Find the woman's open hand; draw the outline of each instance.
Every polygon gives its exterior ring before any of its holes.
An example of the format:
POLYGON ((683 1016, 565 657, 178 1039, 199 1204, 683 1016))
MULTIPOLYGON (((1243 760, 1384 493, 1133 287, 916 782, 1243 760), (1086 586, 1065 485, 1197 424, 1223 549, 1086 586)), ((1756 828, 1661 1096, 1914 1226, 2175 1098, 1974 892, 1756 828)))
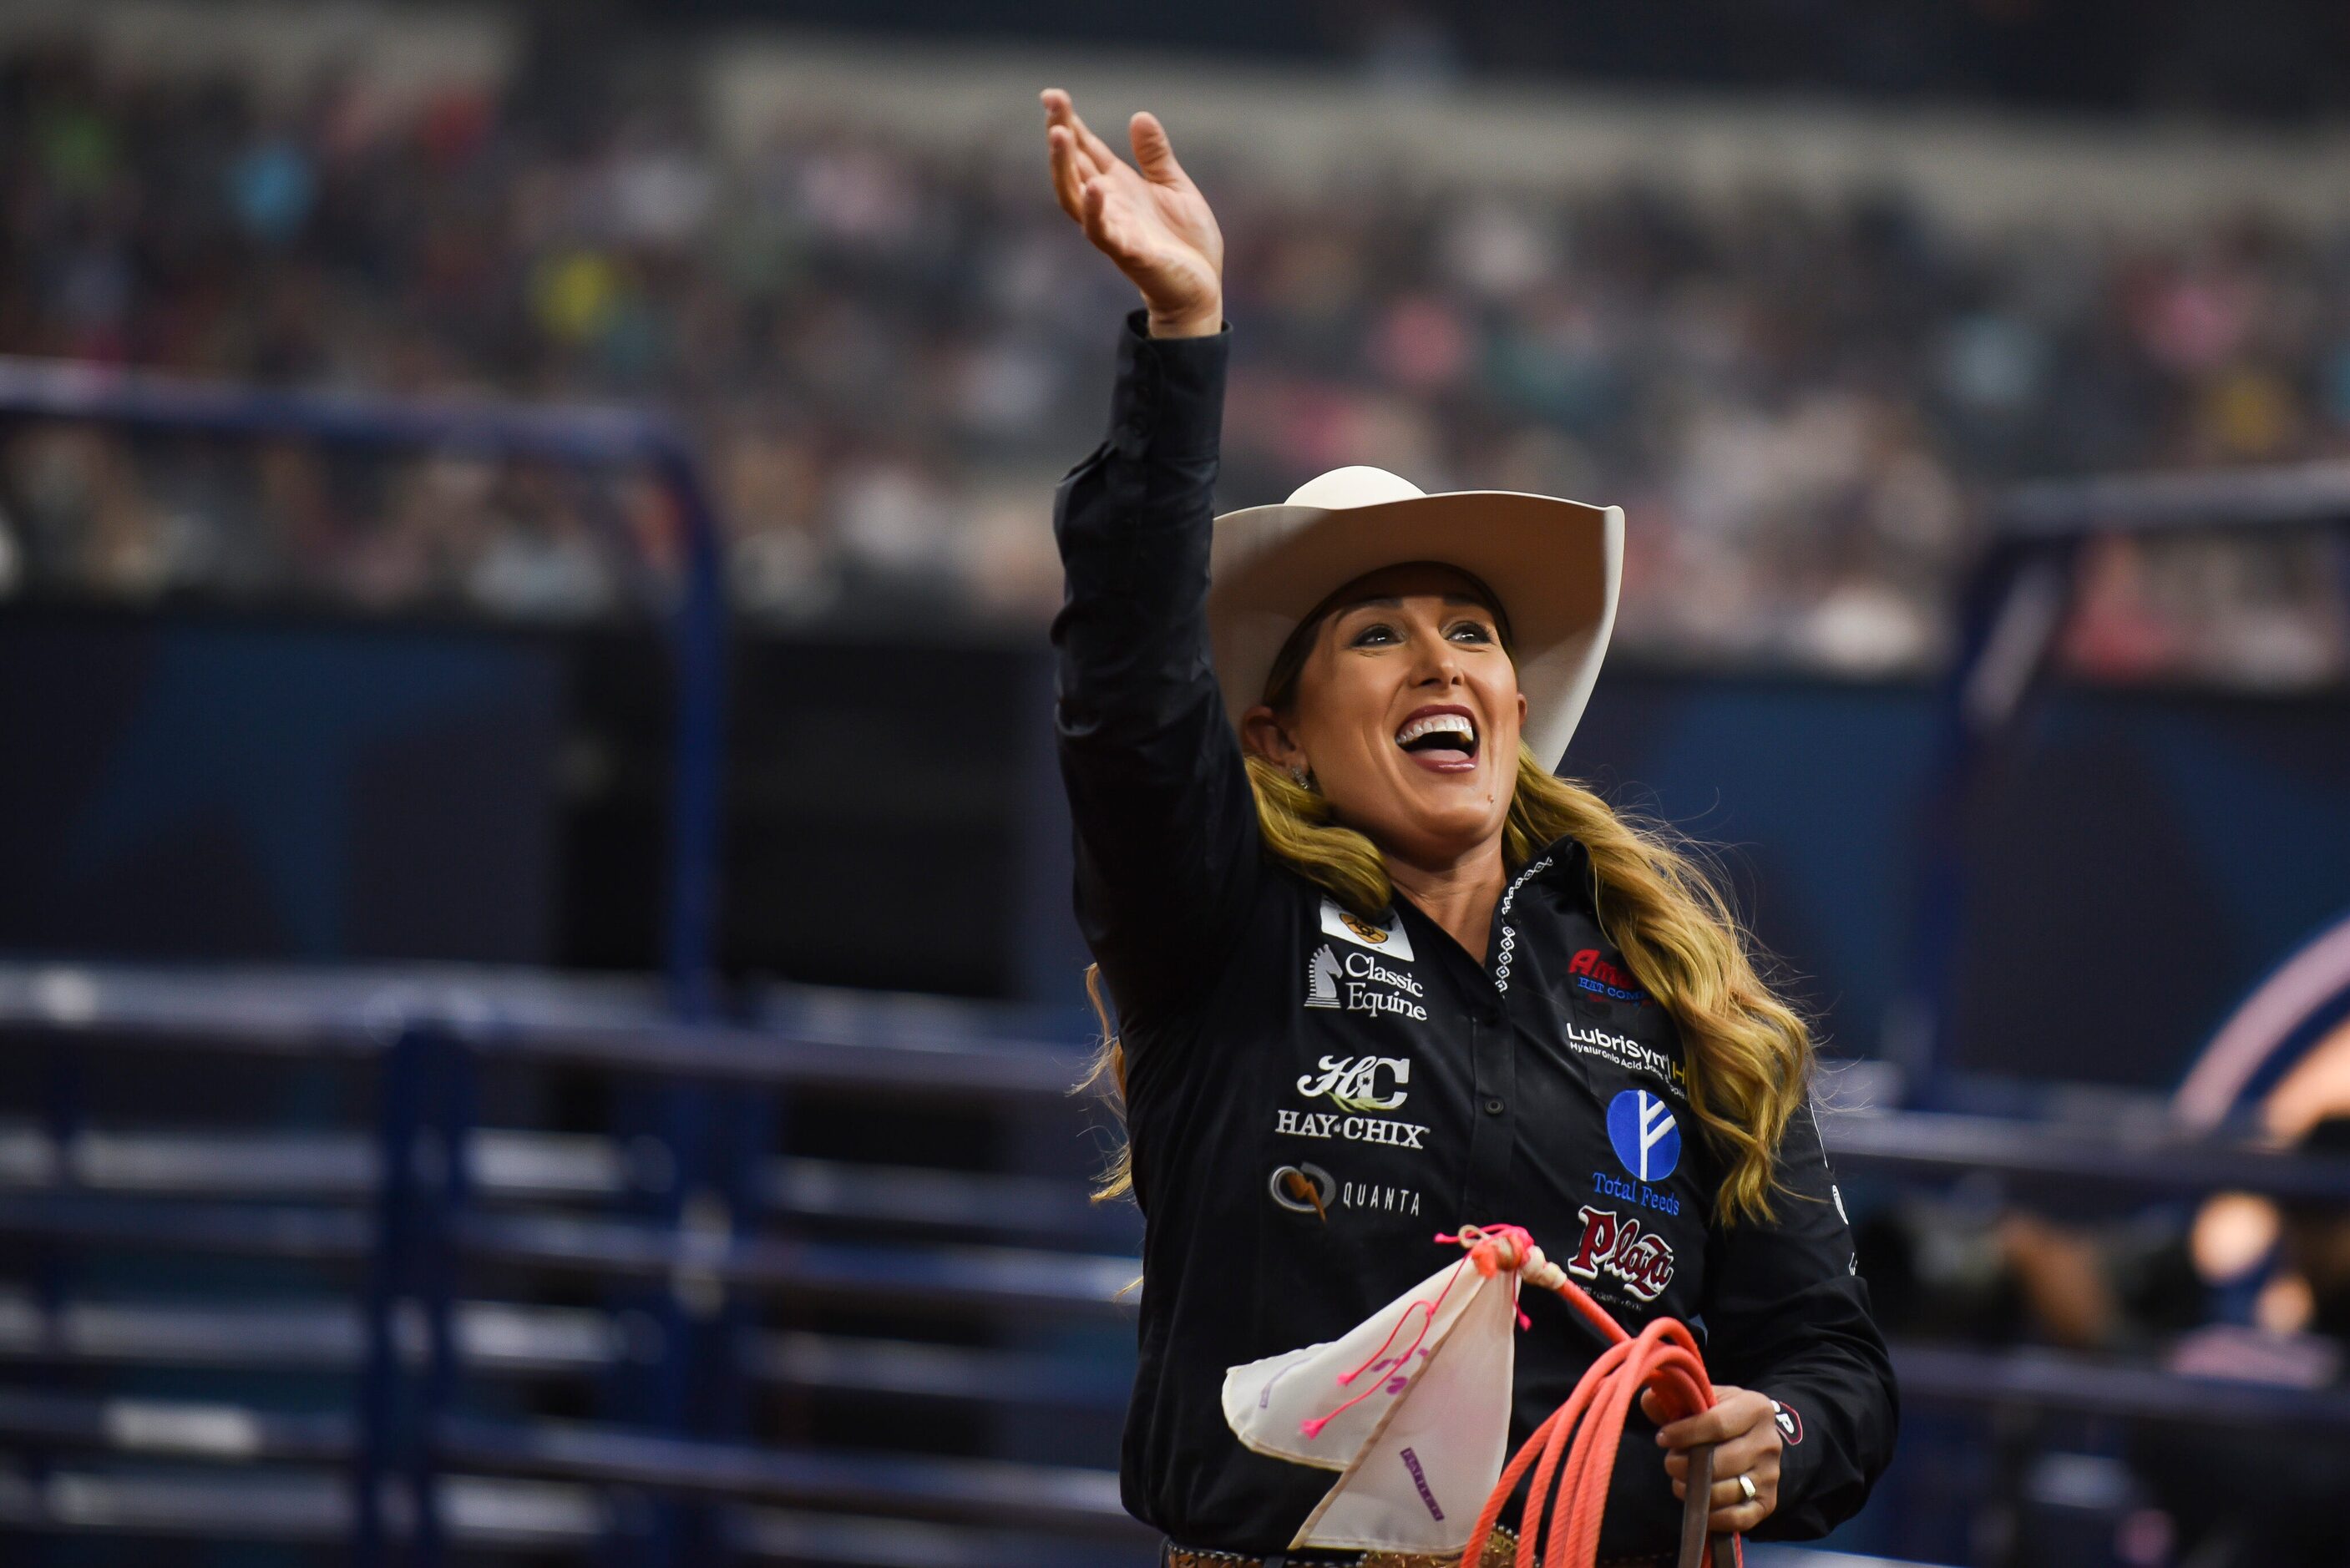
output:
MULTIPOLYGON (((1668 1450, 1665 1462, 1677 1498, 1686 1498, 1690 1449, 1709 1442, 1715 1444, 1709 1530, 1718 1533, 1750 1532, 1775 1511, 1783 1443, 1773 1402, 1763 1394, 1726 1385, 1715 1385, 1716 1403, 1711 1409, 1663 1426, 1657 1440, 1668 1450), (1750 1477, 1755 1491, 1750 1502, 1737 1478, 1750 1477)), ((1654 1421, 1661 1412, 1652 1392, 1642 1394, 1643 1408, 1654 1421)))
POLYGON ((1043 92, 1052 179, 1060 206, 1142 293, 1153 337, 1205 336, 1221 330, 1222 238, 1205 198, 1177 162, 1166 130, 1151 113, 1138 112, 1128 127, 1135 161, 1130 166, 1084 124, 1066 90, 1052 88, 1043 92))

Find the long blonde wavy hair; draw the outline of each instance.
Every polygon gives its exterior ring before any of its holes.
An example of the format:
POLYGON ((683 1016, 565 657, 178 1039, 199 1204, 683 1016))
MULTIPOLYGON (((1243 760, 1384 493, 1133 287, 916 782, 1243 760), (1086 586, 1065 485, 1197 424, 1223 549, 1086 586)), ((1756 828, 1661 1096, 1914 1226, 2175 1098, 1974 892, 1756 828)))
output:
MULTIPOLYGON (((1504 865, 1513 877, 1544 848, 1568 837, 1584 846, 1592 867, 1598 921, 1637 980, 1676 1021, 1684 1048, 1688 1104, 1726 1169, 1716 1200, 1716 1218, 1724 1225, 1771 1216, 1778 1150, 1789 1121, 1805 1103, 1814 1055, 1808 1027, 1759 975, 1749 938, 1715 878, 1679 836, 1660 825, 1621 815, 1585 785, 1555 776, 1522 742, 1504 832, 1504 865)), ((1359 917, 1375 920, 1392 904, 1393 889, 1384 858, 1370 838, 1336 822, 1328 799, 1263 756, 1250 754, 1246 762, 1264 850, 1359 917)), ((1103 1044, 1081 1088, 1109 1086, 1121 1107, 1126 1084, 1124 1052, 1107 1012, 1097 964, 1087 971, 1087 990, 1104 1028, 1103 1044)), ((1302 624, 1274 666, 1265 701, 1277 711, 1289 711, 1316 616, 1302 624)), ((1131 1150, 1122 1145, 1096 1192, 1097 1199, 1115 1199, 1131 1190, 1131 1150)))

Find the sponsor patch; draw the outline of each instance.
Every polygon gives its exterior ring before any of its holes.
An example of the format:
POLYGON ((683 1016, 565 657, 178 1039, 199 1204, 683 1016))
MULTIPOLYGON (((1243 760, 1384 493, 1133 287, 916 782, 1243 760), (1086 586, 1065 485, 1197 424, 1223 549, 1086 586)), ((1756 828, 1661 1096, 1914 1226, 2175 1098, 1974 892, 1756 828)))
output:
POLYGON ((1593 1025, 1570 1023, 1564 1027, 1564 1038, 1572 1051, 1607 1061, 1626 1070, 1659 1079, 1674 1097, 1686 1102, 1684 1064, 1666 1051, 1593 1025))
POLYGON ((1585 1227, 1575 1251, 1564 1266, 1570 1274, 1594 1281, 1603 1272, 1622 1282, 1629 1293, 1643 1303, 1655 1302, 1669 1283, 1675 1270, 1674 1250, 1662 1237, 1646 1230, 1638 1218, 1620 1218, 1616 1211, 1586 1205, 1577 1213, 1585 1227))
POLYGON ((1294 1211, 1313 1213, 1326 1221, 1328 1209, 1336 1195, 1336 1183, 1327 1171, 1314 1164, 1302 1163, 1279 1167, 1273 1173, 1269 1182, 1270 1194, 1277 1205, 1294 1211))
POLYGON ((1341 908, 1326 896, 1321 902, 1321 929, 1325 934, 1388 955, 1399 961, 1413 962, 1414 953, 1407 932, 1402 929, 1399 916, 1388 910, 1384 924, 1369 922, 1341 908))
POLYGON ((1385 1118, 1320 1112, 1277 1109, 1275 1131, 1278 1135, 1392 1146, 1415 1150, 1423 1149, 1428 1126, 1385 1118))
POLYGON ((1584 949, 1576 951, 1570 960, 1568 972, 1579 988, 1594 995, 1638 1005, 1648 1005, 1653 999, 1621 967, 1605 958, 1598 949, 1584 949))
POLYGON ((1386 1185, 1349 1181, 1340 1183, 1339 1206, 1352 1210, 1367 1210, 1380 1212, 1419 1215, 1420 1211, 1420 1195, 1416 1189, 1386 1185))
POLYGON ((1338 981, 1343 970, 1331 946, 1326 942, 1321 945, 1309 961, 1307 975, 1307 992, 1304 1005, 1309 1008, 1337 1009, 1340 1005, 1338 981))
POLYGON ((1799 1446, 1803 1440, 1804 1427, 1799 1414, 1791 1407, 1773 1398, 1774 1419, 1779 1430, 1783 1445, 1789 1447, 1799 1446))
POLYGON ((1674 1172, 1681 1151, 1681 1135, 1669 1106, 1663 1099, 1644 1090, 1624 1090, 1609 1103, 1607 1127, 1611 1144, 1625 1169, 1644 1182, 1662 1181, 1674 1172))
POLYGON ((1423 1022, 1429 1017, 1421 1002, 1423 985, 1408 971, 1392 968, 1369 952, 1348 950, 1342 955, 1327 942, 1321 944, 1308 960, 1305 1007, 1385 1014, 1423 1022))
POLYGON ((1296 1081, 1297 1093, 1309 1099, 1326 1097, 1334 1105, 1347 1111, 1391 1110, 1400 1107, 1409 1097, 1410 1060, 1371 1055, 1340 1056, 1325 1055, 1318 1060, 1316 1071, 1301 1075, 1296 1081))
POLYGON ((1602 1196, 1615 1199, 1673 1217, 1679 1217, 1681 1211, 1681 1199, 1672 1193, 1657 1189, 1644 1182, 1634 1181, 1595 1170, 1593 1177, 1594 1189, 1602 1196))

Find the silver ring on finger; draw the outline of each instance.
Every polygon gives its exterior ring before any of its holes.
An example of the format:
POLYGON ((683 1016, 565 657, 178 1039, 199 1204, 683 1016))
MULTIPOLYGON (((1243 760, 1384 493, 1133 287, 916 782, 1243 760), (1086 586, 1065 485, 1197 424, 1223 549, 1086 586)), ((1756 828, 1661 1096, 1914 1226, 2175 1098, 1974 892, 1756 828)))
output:
POLYGON ((1758 1490, 1750 1474, 1742 1473, 1735 1478, 1745 1502, 1752 1503, 1758 1500, 1758 1490))

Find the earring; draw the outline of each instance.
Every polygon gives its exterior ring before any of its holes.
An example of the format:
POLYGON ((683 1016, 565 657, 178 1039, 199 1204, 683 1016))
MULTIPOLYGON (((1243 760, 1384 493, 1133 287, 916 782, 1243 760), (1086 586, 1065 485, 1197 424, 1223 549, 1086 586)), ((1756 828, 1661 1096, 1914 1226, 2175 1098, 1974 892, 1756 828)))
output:
POLYGON ((1303 764, 1294 764, 1289 771, 1293 783, 1302 789, 1312 790, 1314 786, 1312 776, 1309 771, 1303 764))

